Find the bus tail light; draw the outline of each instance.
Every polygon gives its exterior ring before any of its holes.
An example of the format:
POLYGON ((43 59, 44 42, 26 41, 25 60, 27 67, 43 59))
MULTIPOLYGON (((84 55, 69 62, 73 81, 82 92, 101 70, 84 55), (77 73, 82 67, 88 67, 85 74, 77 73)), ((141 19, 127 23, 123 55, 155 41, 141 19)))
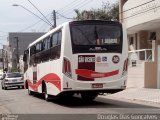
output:
POLYGON ((122 75, 125 75, 128 70, 128 57, 124 62, 123 71, 122 75))
POLYGON ((123 71, 128 71, 128 57, 124 62, 123 71))
POLYGON ((68 59, 64 58, 63 65, 63 73, 67 76, 71 78, 72 78, 71 67, 70 61, 68 59))

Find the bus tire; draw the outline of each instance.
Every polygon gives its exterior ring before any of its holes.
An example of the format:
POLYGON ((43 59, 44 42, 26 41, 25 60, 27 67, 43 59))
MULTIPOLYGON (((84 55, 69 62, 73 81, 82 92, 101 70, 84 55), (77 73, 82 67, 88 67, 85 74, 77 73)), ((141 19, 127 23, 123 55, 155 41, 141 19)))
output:
POLYGON ((30 90, 28 85, 28 95, 33 95, 34 94, 33 91, 30 90))
POLYGON ((89 101, 87 102, 92 101, 98 96, 98 93, 81 93, 81 98, 85 101, 89 101))
POLYGON ((47 88, 45 84, 44 93, 44 97, 46 101, 49 101, 50 99, 50 97, 47 92, 47 88))

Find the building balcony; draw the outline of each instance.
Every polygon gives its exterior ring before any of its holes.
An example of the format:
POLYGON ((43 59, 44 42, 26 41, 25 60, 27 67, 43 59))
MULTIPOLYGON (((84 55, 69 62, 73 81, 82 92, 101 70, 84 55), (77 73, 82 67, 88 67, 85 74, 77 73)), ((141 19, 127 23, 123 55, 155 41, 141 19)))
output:
POLYGON ((122 11, 123 17, 122 19, 124 23, 125 24, 128 31, 129 32, 134 33, 132 32, 136 32, 140 30, 150 30, 160 28, 160 1, 158 0, 129 0, 124 4, 123 9, 123 13, 122 11))

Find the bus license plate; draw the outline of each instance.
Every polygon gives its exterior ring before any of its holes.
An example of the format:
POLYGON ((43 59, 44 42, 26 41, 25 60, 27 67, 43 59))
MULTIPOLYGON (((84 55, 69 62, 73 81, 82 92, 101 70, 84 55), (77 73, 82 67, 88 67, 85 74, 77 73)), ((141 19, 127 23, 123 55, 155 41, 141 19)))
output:
POLYGON ((103 84, 101 83, 95 83, 97 84, 92 84, 92 88, 103 88, 103 84))

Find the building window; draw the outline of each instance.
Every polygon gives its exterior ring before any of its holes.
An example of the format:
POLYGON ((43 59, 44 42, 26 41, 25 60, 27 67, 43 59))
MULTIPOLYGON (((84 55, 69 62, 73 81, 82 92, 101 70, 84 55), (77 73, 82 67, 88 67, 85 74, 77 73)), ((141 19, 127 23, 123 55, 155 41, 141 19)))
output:
POLYGON ((132 37, 131 36, 129 40, 131 46, 132 45, 134 44, 134 38, 132 37))
POLYGON ((156 32, 150 32, 149 40, 156 40, 156 32))

